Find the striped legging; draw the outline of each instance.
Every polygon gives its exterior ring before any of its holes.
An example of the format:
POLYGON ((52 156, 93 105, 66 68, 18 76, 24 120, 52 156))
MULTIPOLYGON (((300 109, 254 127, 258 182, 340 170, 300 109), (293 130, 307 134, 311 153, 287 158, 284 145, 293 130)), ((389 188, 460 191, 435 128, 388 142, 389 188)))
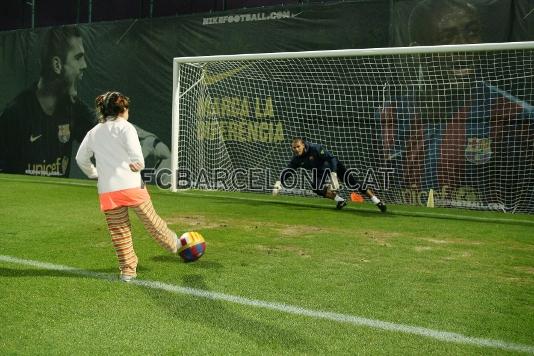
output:
MULTIPOLYGON (((122 275, 135 276, 138 259, 134 250, 131 231, 131 225, 128 213, 128 207, 121 207, 105 211, 106 220, 116 254, 119 262, 120 270, 122 275)), ((150 235, 164 248, 170 252, 175 253, 177 249, 176 234, 168 228, 166 223, 160 218, 154 209, 150 199, 139 205, 132 207, 150 235)))

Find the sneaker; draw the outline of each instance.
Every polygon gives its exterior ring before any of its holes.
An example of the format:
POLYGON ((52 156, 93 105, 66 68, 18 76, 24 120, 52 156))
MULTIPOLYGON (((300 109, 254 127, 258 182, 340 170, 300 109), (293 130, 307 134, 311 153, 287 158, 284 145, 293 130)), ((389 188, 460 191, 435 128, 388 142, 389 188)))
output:
POLYGON ((376 205, 382 213, 385 213, 387 209, 385 204, 381 201, 380 202, 376 204, 376 205))
POLYGON ((182 246, 181 241, 176 234, 175 232, 174 237, 176 245, 176 249, 174 250, 173 251, 174 254, 176 254, 180 248, 182 246))
POLYGON ((122 275, 121 273, 120 278, 120 280, 127 283, 135 279, 136 277, 136 275, 122 275))
POLYGON ((341 210, 339 209, 343 209, 347 204, 347 201, 345 200, 341 201, 338 201, 336 205, 336 209, 341 210))

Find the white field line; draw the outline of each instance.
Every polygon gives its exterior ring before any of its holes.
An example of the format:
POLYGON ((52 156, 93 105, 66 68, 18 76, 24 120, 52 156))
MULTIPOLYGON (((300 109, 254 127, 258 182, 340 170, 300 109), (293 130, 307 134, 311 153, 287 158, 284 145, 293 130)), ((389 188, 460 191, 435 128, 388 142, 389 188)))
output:
MULTIPOLYGON (((358 326, 365 326, 370 328, 418 335, 452 343, 464 344, 505 350, 522 352, 534 354, 534 346, 507 342, 499 340, 471 337, 456 333, 377 320, 346 314, 307 309, 286 304, 270 302, 199 289, 185 287, 154 281, 136 279, 128 283, 153 289, 203 298, 276 311, 319 319, 323 319, 358 326)), ((72 267, 25 259, 4 255, 0 255, 0 261, 39 268, 47 270, 60 271, 76 275, 108 280, 118 280, 115 275, 93 272, 72 267)))

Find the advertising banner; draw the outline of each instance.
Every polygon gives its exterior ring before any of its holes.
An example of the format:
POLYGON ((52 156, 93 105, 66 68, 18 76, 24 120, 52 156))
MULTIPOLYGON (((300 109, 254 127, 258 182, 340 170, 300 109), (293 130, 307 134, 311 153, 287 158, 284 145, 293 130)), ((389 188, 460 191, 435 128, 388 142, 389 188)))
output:
POLYGON ((170 147, 172 79, 172 58, 184 56, 374 47, 386 46, 388 42, 389 6, 388 1, 356 1, 336 4, 274 7, 177 17, 121 21, 78 25, 75 35, 60 28, 15 31, 0 33, 0 108, 3 112, 0 118, 0 168, 4 172, 36 175, 82 177, 74 159, 75 151, 84 134, 94 123, 92 113, 95 97, 109 90, 121 91, 132 99, 130 120, 137 128, 148 168, 170 167, 170 147), (43 78, 43 72, 53 73, 43 78))

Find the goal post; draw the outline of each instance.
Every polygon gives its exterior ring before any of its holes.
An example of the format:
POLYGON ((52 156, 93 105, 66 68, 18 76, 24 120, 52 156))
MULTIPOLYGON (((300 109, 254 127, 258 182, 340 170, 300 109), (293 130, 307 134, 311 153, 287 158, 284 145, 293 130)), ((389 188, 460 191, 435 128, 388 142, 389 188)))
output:
MULTIPOLYGON (((337 157, 361 183, 375 190, 386 203, 397 204, 426 205, 431 191, 434 206, 533 213, 534 209, 534 109, 530 103, 534 102, 534 42, 292 52, 173 58, 172 191, 193 188, 268 193, 291 158, 290 144, 293 137, 303 137, 311 142, 320 143, 337 157)), ((307 172, 297 171, 281 192, 288 194, 311 194, 307 172)), ((346 196, 350 192, 345 188, 340 192, 346 196)))

